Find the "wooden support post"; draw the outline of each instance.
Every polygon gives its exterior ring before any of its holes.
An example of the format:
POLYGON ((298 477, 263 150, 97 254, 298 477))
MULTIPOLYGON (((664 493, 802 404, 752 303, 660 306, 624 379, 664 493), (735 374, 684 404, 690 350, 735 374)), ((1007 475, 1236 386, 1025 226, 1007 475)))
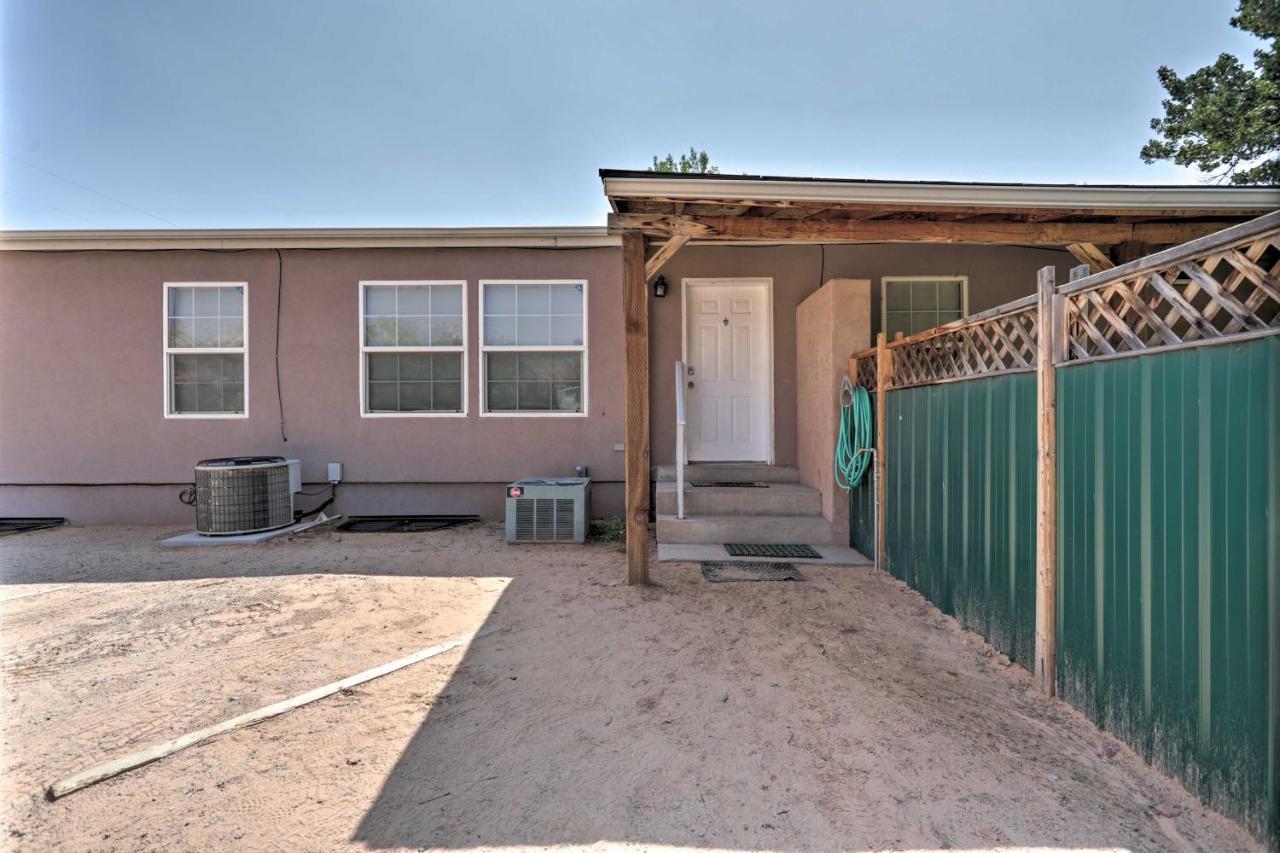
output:
POLYGON ((649 310, 645 266, 644 235, 628 231, 622 235, 623 261, 623 301, 625 366, 624 389, 625 431, 625 491, 627 584, 647 584, 649 579, 650 441, 649 416, 649 310))
POLYGON ((876 367, 876 383, 875 438, 876 450, 874 462, 876 517, 875 566, 877 570, 886 570, 886 528, 885 519, 887 507, 886 467, 886 428, 887 390, 892 368, 891 353, 888 348, 886 334, 882 331, 877 334, 876 367))
POLYGON ((1048 697, 1056 694, 1057 605, 1058 556, 1057 545, 1057 522, 1058 488, 1056 426, 1057 405, 1055 363, 1064 359, 1065 338, 1063 298, 1056 293, 1054 266, 1039 269, 1037 280, 1037 486, 1035 634, 1035 678, 1038 688, 1048 697))

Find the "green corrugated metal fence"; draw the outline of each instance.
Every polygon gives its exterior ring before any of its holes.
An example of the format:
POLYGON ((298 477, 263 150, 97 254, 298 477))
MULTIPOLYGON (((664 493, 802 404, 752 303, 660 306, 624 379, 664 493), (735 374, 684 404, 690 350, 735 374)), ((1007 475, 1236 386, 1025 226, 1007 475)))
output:
MULTIPOLYGON (((867 471, 861 484, 849 492, 849 524, 850 538, 849 545, 863 555, 875 559, 875 547, 874 464, 867 471)), ((870 393, 872 423, 875 424, 875 410, 878 394, 870 393)))
POLYGON ((1016 373, 887 392, 886 568, 1014 660, 1030 669, 1034 649, 1036 420, 1036 374, 1016 373))
POLYGON ((1280 715, 1280 365, 1280 337, 1253 340, 1058 368, 1059 538, 1059 694, 1223 812, 1244 822, 1258 836, 1276 838, 1278 824, 1277 721, 1280 715))

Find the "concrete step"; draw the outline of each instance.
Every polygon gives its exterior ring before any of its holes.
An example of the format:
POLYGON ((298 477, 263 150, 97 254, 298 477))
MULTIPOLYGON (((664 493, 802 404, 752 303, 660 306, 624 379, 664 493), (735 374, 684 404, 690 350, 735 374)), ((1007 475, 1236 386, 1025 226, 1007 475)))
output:
MULTIPOLYGON (((799 482, 799 470, 793 467, 776 466, 759 463, 693 463, 685 466, 685 480, 726 481, 799 482)), ((676 466, 657 466, 654 481, 663 482, 674 482, 676 478, 676 466)))
POLYGON ((785 516, 756 516, 744 515, 690 516, 680 520, 673 514, 658 514, 657 519, 657 541, 661 543, 682 544, 715 544, 731 542, 769 544, 830 544, 832 535, 831 526, 821 515, 785 516))
MULTIPOLYGON (((686 485, 685 492, 686 515, 712 515, 789 516, 820 515, 822 511, 822 497, 820 491, 799 483, 781 482, 769 484, 766 488, 722 487, 693 487, 686 485)), ((674 515, 677 511, 677 488, 675 482, 657 482, 656 487, 656 513, 674 515)))

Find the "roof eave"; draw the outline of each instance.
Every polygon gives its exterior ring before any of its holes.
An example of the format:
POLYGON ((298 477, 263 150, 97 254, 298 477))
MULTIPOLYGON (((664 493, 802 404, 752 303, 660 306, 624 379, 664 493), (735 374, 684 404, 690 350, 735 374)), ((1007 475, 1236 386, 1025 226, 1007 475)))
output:
POLYGON ((73 230, 0 231, 0 250, 21 251, 50 251, 131 249, 136 250, 191 249, 386 248, 584 248, 617 246, 621 237, 609 234, 605 227, 575 227, 466 228, 357 228, 73 230))
POLYGON ((764 202, 823 202, 837 204, 867 204, 1021 208, 1121 209, 1146 210, 1164 209, 1267 210, 1280 207, 1280 187, 1161 186, 1157 187, 1115 186, 975 184, 829 181, 685 176, 673 177, 602 174, 605 193, 611 200, 630 198, 661 198, 691 200, 752 200, 764 202))

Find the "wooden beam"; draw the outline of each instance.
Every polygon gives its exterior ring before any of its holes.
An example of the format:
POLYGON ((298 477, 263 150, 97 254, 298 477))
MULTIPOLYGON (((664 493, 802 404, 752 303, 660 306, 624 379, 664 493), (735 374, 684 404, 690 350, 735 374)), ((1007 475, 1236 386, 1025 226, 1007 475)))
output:
POLYGON ((1057 406, 1055 364, 1065 358, 1064 298, 1056 293, 1054 266, 1040 269, 1037 278, 1037 482, 1035 648, 1034 672, 1038 688, 1049 697, 1056 693, 1057 601, 1057 510, 1058 496, 1056 424, 1057 406))
POLYGON ((645 263, 645 274, 646 280, 652 279, 659 271, 689 240, 690 236, 686 234, 675 234, 645 263))
POLYGON ((1115 265, 1106 254, 1093 243, 1071 243, 1066 246, 1067 251, 1078 261, 1082 264, 1088 265, 1091 273, 1098 273, 1114 267, 1115 265))
POLYGON ((615 231, 638 230, 651 235, 688 234, 695 239, 751 240, 811 242, 831 241, 1062 245, 1087 242, 1112 244, 1133 241, 1152 243, 1180 243, 1203 236, 1236 223, 1228 222, 1113 223, 1001 222, 982 223, 872 220, 804 220, 696 215, 675 216, 637 213, 609 215, 609 227, 615 231))
POLYGON ((649 421, 649 358, 648 289, 645 273, 644 236, 630 231, 622 236, 624 341, 625 492, 627 579, 629 585, 647 584, 649 579, 650 442, 649 421))
POLYGON ((1264 206, 1253 209, 1199 208, 1053 208, 998 205, 956 205, 849 202, 740 198, 679 198, 668 196, 634 197, 624 196, 614 199, 622 211, 633 209, 629 205, 644 203, 649 205, 670 206, 674 214, 682 213, 686 204, 696 206, 752 207, 781 209, 842 210, 853 218, 899 213, 945 216, 949 218, 995 214, 1004 214, 1034 221, 1068 218, 1099 217, 1129 218, 1139 221, 1158 219, 1212 219, 1245 220, 1266 214, 1274 208, 1264 206))
POLYGON ((886 335, 882 330, 876 337, 876 369, 875 438, 876 451, 874 461, 876 511, 875 515, 876 535, 874 560, 876 569, 883 571, 887 569, 885 537, 886 529, 885 521, 887 497, 886 472, 886 417, 888 386, 892 370, 892 353, 888 348, 886 335))

